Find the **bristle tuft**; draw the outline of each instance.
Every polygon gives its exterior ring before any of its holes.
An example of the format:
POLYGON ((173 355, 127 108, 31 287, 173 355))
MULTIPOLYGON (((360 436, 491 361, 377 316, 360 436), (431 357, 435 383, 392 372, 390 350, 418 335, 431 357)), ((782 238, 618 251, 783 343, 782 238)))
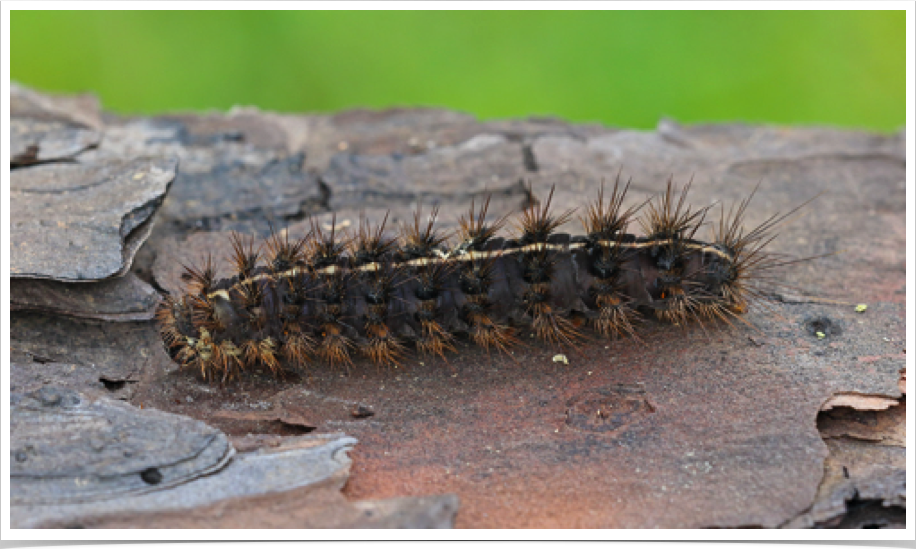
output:
POLYGON ((490 349, 495 349, 511 357, 511 348, 519 343, 518 339, 512 334, 512 330, 508 327, 494 322, 487 318, 482 318, 473 324, 470 331, 471 340, 477 345, 483 348, 489 353, 490 349))
POLYGON ((350 351, 353 347, 353 343, 343 334, 338 326, 334 325, 329 325, 324 327, 321 339, 319 341, 316 348, 316 353, 319 359, 331 367, 346 366, 348 370, 352 363, 350 355, 350 351))
POLYGON ((532 325, 534 329, 536 336, 543 341, 555 346, 577 347, 585 337, 576 327, 570 319, 555 312, 548 307, 542 307, 534 313, 532 325))
POLYGON ((309 240, 308 235, 302 239, 290 242, 287 229, 276 233, 271 226, 271 233, 266 242, 266 244, 270 258, 268 266, 275 273, 282 273, 294 267, 304 265, 305 255, 304 247, 309 240))
POLYGON ((592 321, 596 330, 606 337, 614 339, 630 337, 638 340, 634 325, 639 322, 640 318, 635 311, 631 308, 617 295, 603 295, 598 297, 597 302, 599 309, 599 316, 592 321))
POLYGON ((550 207, 556 186, 552 186, 545 203, 541 205, 534 201, 522 211, 521 218, 517 223, 516 229, 519 234, 519 241, 524 245, 534 243, 545 243, 558 227, 566 223, 576 210, 571 209, 557 216, 550 215, 550 207))
POLYGON ((417 342, 417 348, 423 355, 437 355, 446 361, 445 351, 458 352, 453 344, 454 336, 443 328, 438 322, 432 321, 421 321, 421 334, 417 342))
POLYGON ((623 211, 623 204, 630 185, 630 179, 621 190, 620 185, 620 173, 618 173, 610 196, 605 203, 604 197, 605 185, 603 181, 599 189, 597 200, 587 206, 586 215, 580 218, 587 236, 593 241, 606 241, 615 240, 625 233, 630 220, 642 206, 642 204, 631 207, 623 211))
POLYGON ((346 238, 340 239, 337 232, 336 213, 332 215, 331 229, 327 232, 323 231, 321 226, 313 219, 311 223, 311 229, 310 233, 312 236, 308 242, 307 247, 308 262, 314 270, 337 264, 340 260, 344 252, 350 244, 346 238))
POLYGON ((288 361, 297 367, 304 367, 308 362, 314 350, 314 341, 310 338, 300 333, 292 333, 287 336, 285 344, 283 345, 282 354, 288 361))
POLYGON ((463 242, 463 247, 470 250, 479 251, 504 225, 508 217, 505 216, 489 226, 486 222, 486 216, 489 208, 491 197, 488 195, 486 200, 480 209, 475 212, 475 204, 473 198, 467 216, 462 216, 459 221, 460 227, 459 233, 463 242))
POLYGON ((212 255, 207 254, 203 267, 188 266, 184 265, 184 272, 183 276, 188 282, 188 290, 193 293, 202 294, 206 294, 211 291, 215 282, 216 270, 212 260, 212 255))
POLYGON ((384 233, 389 215, 388 211, 378 228, 373 229, 368 220, 361 216, 358 231, 349 241, 351 258, 354 267, 380 261, 395 248, 397 242, 395 238, 387 237, 384 233))
POLYGON ((247 241, 244 240, 242 235, 233 231, 230 237, 230 241, 233 249, 231 259, 235 267, 235 270, 241 280, 245 280, 251 277, 257 265, 260 258, 260 246, 256 249, 253 236, 249 237, 247 241))
POLYGON ((398 367, 404 354, 404 347, 388 329, 384 323, 369 325, 367 329, 368 340, 366 344, 361 347, 362 353, 366 356, 377 366, 381 366, 398 367))
POLYGON ((439 211, 439 207, 435 206, 428 217, 424 228, 422 221, 422 208, 418 206, 412 225, 403 224, 401 228, 402 251, 408 259, 425 258, 431 257, 448 238, 447 234, 435 230, 435 224, 439 211))
POLYGON ((674 189, 673 178, 669 178, 665 193, 655 200, 649 201, 647 218, 640 220, 647 237, 662 240, 680 240, 693 238, 700 225, 705 217, 708 207, 694 211, 685 203, 692 181, 687 183, 679 193, 674 189))

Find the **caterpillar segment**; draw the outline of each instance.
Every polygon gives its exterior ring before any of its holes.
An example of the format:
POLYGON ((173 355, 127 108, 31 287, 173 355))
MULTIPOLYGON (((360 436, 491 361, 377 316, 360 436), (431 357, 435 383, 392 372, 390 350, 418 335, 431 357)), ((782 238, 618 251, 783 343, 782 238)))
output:
POLYGON ((273 232, 260 247, 253 238, 232 234, 230 262, 235 272, 230 278, 218 279, 211 257, 200 267, 186 267, 184 295, 166 297, 157 314, 163 341, 174 359, 208 379, 226 381, 256 368, 278 376, 287 368, 351 367, 359 356, 381 367, 399 367, 407 361, 410 351, 447 360, 461 337, 486 350, 511 356, 525 332, 560 349, 576 349, 588 338, 587 330, 609 339, 638 338, 639 326, 651 320, 679 324, 721 322, 732 324, 756 302, 766 297, 759 285, 770 280, 774 270, 791 262, 766 251, 779 225, 792 213, 772 216, 754 229, 743 228, 752 195, 728 210, 722 207, 708 243, 696 237, 711 208, 692 208, 686 203, 690 182, 679 190, 670 179, 664 194, 628 207, 629 181, 623 183, 618 176, 606 193, 604 183, 580 217, 584 234, 572 235, 558 231, 574 216, 574 210, 552 212, 553 188, 542 203, 533 200, 512 222, 509 238, 500 235, 510 218, 488 219, 489 198, 460 217, 456 243, 448 245, 451 236, 436 228, 437 207, 424 216, 421 209, 393 235, 387 231, 388 216, 376 227, 362 217, 355 232, 339 232, 335 215, 329 227, 313 221, 308 236, 292 241, 285 232, 273 232), (634 220, 642 227, 642 236, 629 233, 634 220))
POLYGON ((361 284, 357 287, 361 289, 363 307, 360 317, 363 337, 359 343, 361 353, 378 366, 399 366, 404 354, 404 347, 394 330, 394 316, 399 313, 396 301, 396 289, 404 280, 400 267, 389 262, 377 263, 380 256, 374 262, 377 268, 360 272, 361 284))
POLYGON ((568 235, 556 235, 556 229, 568 221, 576 210, 568 210, 556 216, 549 212, 555 189, 552 187, 543 206, 533 203, 524 209, 517 224, 518 245, 528 250, 519 255, 523 285, 521 300, 524 305, 525 315, 531 319, 531 324, 537 337, 556 346, 561 345, 573 347, 582 339, 583 335, 569 317, 570 296, 560 299, 557 292, 567 285, 561 283, 556 289, 554 284, 561 275, 558 265, 561 261, 569 261, 570 257, 565 246, 568 240, 568 235))
POLYGON ((458 263, 457 290, 454 294, 459 316, 471 341, 487 351, 497 350, 511 357, 511 349, 519 342, 513 330, 503 319, 509 315, 506 304, 510 303, 512 298, 508 285, 501 253, 506 240, 494 236, 506 223, 508 217, 504 217, 491 224, 486 223, 486 216, 490 201, 488 197, 485 203, 475 212, 473 200, 467 216, 459 220, 462 241, 456 249, 455 259, 458 263))
POLYGON ((349 296, 348 291, 352 275, 339 269, 325 276, 322 285, 317 292, 317 302, 315 318, 316 323, 317 355, 320 361, 332 367, 342 365, 348 368, 352 365, 351 352, 354 348, 352 337, 355 331, 348 322, 352 319, 348 309, 349 296))
POLYGON ((630 180, 621 188, 619 172, 610 195, 605 201, 605 185, 603 181, 596 200, 586 208, 586 215, 579 217, 585 231, 583 254, 580 254, 580 269, 591 279, 582 298, 590 312, 590 323, 594 330, 606 338, 615 339, 628 336, 637 339, 635 326, 641 319, 632 304, 633 300, 626 293, 626 273, 623 268, 634 254, 627 245, 636 239, 626 233, 629 223, 643 205, 639 204, 623 209, 630 184, 630 180))
POLYGON ((422 220, 422 209, 418 207, 412 225, 402 225, 401 230, 401 258, 409 262, 413 261, 417 264, 406 267, 406 278, 405 285, 407 322, 415 335, 415 348, 424 356, 437 356, 447 361, 446 351, 455 352, 454 337, 445 326, 449 310, 450 297, 447 293, 448 282, 456 264, 452 262, 437 260, 446 256, 448 250, 443 247, 449 235, 435 229, 435 223, 440 208, 434 207, 425 223, 422 220), (413 307, 408 304, 416 302, 413 307))

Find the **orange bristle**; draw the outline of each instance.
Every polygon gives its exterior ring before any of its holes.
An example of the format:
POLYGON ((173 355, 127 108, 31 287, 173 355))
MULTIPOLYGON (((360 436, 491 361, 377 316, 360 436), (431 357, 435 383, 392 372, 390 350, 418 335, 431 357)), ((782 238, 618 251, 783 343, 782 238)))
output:
POLYGON ((331 366, 347 365, 348 370, 352 363, 349 350, 353 347, 353 343, 345 336, 341 332, 340 327, 335 324, 326 324, 323 328, 320 340, 316 349, 316 353, 320 360, 331 366))
POLYGON ((204 294, 189 296, 191 311, 191 319, 194 326, 198 328, 205 328, 209 330, 214 331, 222 328, 214 313, 214 308, 208 297, 204 294))
POLYGON ((167 347, 171 348, 182 343, 183 337, 178 328, 178 321, 176 317, 181 314, 179 301, 170 296, 166 296, 157 308, 155 315, 156 320, 160 327, 160 334, 167 347))
POLYGON ((401 365, 400 360, 402 358, 404 350, 402 345, 396 340, 388 338, 383 339, 373 338, 362 348, 363 354, 371 360, 377 367, 383 365, 392 366, 396 368, 401 365))
POLYGON ((222 346, 214 344, 212 347, 211 354, 207 367, 208 371, 208 379, 214 380, 217 376, 224 380, 229 375, 230 371, 229 361, 232 360, 223 351, 222 346))
POLYGON ((257 347, 258 359, 260 363, 268 367, 271 372, 277 374, 280 370, 279 360, 277 358, 277 352, 276 344, 271 337, 268 337, 258 342, 257 347))
POLYGON ((492 347, 511 357, 510 349, 519 343, 518 339, 512 335, 512 330, 508 327, 493 322, 488 318, 481 318, 471 324, 470 334, 471 340, 477 345, 484 348, 488 353, 492 347))
POLYGON ((526 289, 522 299, 526 306, 526 314, 532 318, 532 326, 537 337, 554 345, 567 345, 572 346, 582 339, 582 335, 569 319, 555 312, 549 303, 550 284, 548 282, 532 284, 526 289))
POLYGON ((472 340, 475 344, 484 348, 488 353, 491 348, 495 348, 511 356, 509 348, 519 342, 512 334, 511 329, 493 321, 486 312, 490 306, 489 300, 485 294, 477 295, 469 295, 464 308, 465 320, 470 328, 469 332, 472 340))
POLYGON ((366 356, 377 366, 385 365, 397 367, 400 366, 400 360, 403 356, 404 352, 404 347, 390 331, 384 323, 375 323, 367 326, 366 329, 368 341, 365 345, 361 347, 361 352, 366 356))
POLYGON ((563 346, 576 347, 584 339, 584 335, 578 330, 570 319, 555 312, 546 304, 541 304, 534 310, 532 326, 538 338, 555 346, 563 346))
POLYGON ((741 316, 747 310, 737 310, 733 305, 709 301, 709 302, 700 303, 697 307, 697 311, 701 317, 710 320, 721 321, 732 327, 736 327, 731 320, 736 319, 748 326, 753 327, 748 321, 741 316))
POLYGON ((227 340, 220 343, 220 351, 223 358, 221 366, 223 373, 222 382, 235 377, 236 373, 240 372, 244 367, 241 356, 241 352, 231 341, 227 340))
POLYGON ((593 320, 593 324, 598 332, 609 338, 632 337, 638 340, 634 326, 640 319, 636 312, 632 309, 616 295, 600 295, 596 300, 599 307, 599 316, 593 320))
POLYGON ((274 340, 270 336, 260 340, 250 339, 243 343, 242 348, 238 353, 244 358, 242 359, 247 367, 253 367, 259 365, 266 366, 271 372, 275 374, 279 372, 280 368, 279 360, 277 358, 277 346, 274 340))
POLYGON ((253 339, 247 339, 242 345, 240 350, 242 355, 242 359, 247 367, 253 367, 257 365, 259 360, 259 355, 258 342, 253 339))
POLYGON ((425 320, 421 322, 421 335, 417 341, 417 348, 423 355, 437 355, 446 361, 445 351, 458 352, 453 344, 454 336, 443 328, 437 321, 425 320))
POLYGON ((314 349, 314 341, 310 338, 300 333, 292 333, 287 336, 285 344, 283 345, 281 354, 290 362, 297 367, 302 367, 306 365, 314 349))

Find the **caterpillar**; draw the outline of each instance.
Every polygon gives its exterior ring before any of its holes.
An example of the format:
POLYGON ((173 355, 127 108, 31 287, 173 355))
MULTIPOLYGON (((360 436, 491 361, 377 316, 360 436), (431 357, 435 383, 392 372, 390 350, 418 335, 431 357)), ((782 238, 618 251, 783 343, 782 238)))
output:
POLYGON ((740 321, 752 301, 765 299, 759 284, 771 269, 788 263, 764 249, 775 237, 774 229, 793 212, 773 215, 753 229, 745 230, 742 223, 755 192, 728 210, 722 207, 708 243, 695 237, 713 207, 693 209, 686 201, 691 182, 678 191, 670 178, 665 192, 633 207, 623 207, 631 182, 621 185, 619 174, 609 194, 602 183, 596 198, 579 218, 585 233, 575 236, 557 231, 576 211, 552 212, 553 187, 543 203, 532 199, 516 219, 487 220, 489 198, 460 218, 457 244, 448 246, 450 235, 436 229, 437 206, 424 218, 419 206, 411 223, 401 225, 396 236, 387 231, 388 216, 375 228, 362 218, 356 231, 340 233, 334 219, 329 230, 313 222, 306 237, 291 241, 286 233, 273 231, 260 247, 253 238, 232 233, 234 276, 217 280, 211 256, 200 267, 185 267, 188 285, 182 296, 166 296, 157 313, 162 338, 174 359, 185 367, 196 369, 204 379, 227 381, 256 366, 277 375, 314 364, 348 368, 361 356, 380 366, 399 366, 411 351, 445 359, 456 350, 456 338, 462 337, 487 350, 507 354, 520 343, 520 331, 529 330, 539 339, 558 348, 576 347, 592 332, 609 339, 636 337, 638 325, 650 319, 673 324, 740 321), (627 232, 641 210, 642 237, 627 232), (511 228, 510 238, 498 235, 505 227, 511 228))

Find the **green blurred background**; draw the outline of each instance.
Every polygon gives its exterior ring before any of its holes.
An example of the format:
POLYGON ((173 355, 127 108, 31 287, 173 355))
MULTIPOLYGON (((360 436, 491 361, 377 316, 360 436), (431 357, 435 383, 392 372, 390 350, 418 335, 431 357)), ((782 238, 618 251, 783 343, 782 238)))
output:
POLYGON ((279 111, 336 111, 355 107, 442 106, 492 118, 550 115, 574 121, 596 121, 615 126, 652 128, 663 115, 683 122, 744 121, 789 124, 823 124, 884 130, 900 129, 905 123, 905 12, 775 11, 669 12, 659 11, 577 12, 255 12, 137 11, 87 12, 15 11, 11 13, 11 79, 46 91, 94 91, 107 109, 123 113, 158 113, 181 110, 225 109, 241 104, 279 111))

